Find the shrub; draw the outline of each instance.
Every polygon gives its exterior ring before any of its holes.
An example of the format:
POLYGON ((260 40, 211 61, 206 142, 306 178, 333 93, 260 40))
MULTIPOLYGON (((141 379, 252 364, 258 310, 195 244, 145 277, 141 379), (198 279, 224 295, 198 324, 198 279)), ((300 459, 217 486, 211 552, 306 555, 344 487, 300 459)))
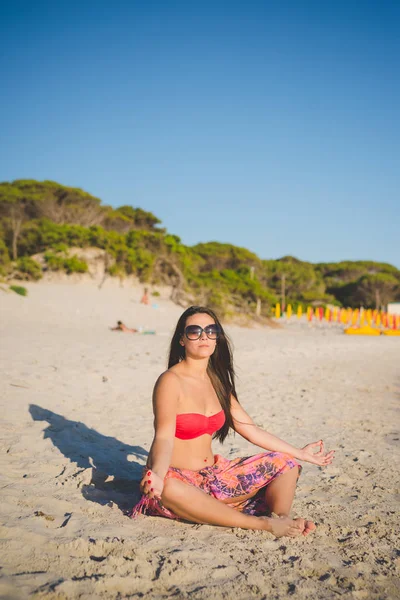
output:
POLYGON ((1 237, 0 240, 0 266, 5 266, 9 264, 10 260, 9 253, 6 245, 3 239, 1 237))
POLYGON ((28 290, 24 287, 15 285, 11 285, 10 287, 9 285, 9 289, 22 296, 27 296, 28 292, 28 290))
POLYGON ((49 270, 54 271, 62 270, 64 269, 64 265, 65 257, 59 255, 52 252, 46 252, 44 256, 45 261, 47 266, 49 270))
POLYGON ((67 274, 76 273, 84 273, 88 271, 88 265, 84 260, 80 259, 76 256, 69 257, 53 253, 54 252, 47 252, 44 256, 47 265, 50 270, 54 271, 65 270, 67 274))
POLYGON ((84 273, 88 271, 88 267, 87 263, 83 260, 78 258, 77 256, 73 256, 64 260, 64 267, 67 273, 67 274, 76 273, 84 273))
POLYGON ((208 295, 207 304, 207 305, 215 311, 220 312, 223 310, 226 304, 226 298, 223 294, 216 292, 218 291, 213 291, 208 295))
POLYGON ((52 249, 54 252, 63 253, 61 252, 66 253, 68 250, 68 245, 62 242, 59 242, 52 245, 52 249))
POLYGON ((108 274, 113 277, 123 277, 127 274, 126 273, 124 269, 120 264, 114 263, 114 264, 110 266, 107 270, 108 274))
POLYGON ((90 246, 91 233, 90 229, 79 225, 69 224, 58 224, 44 218, 30 221, 23 226, 19 240, 18 249, 19 247, 19 254, 25 255, 29 255, 44 251, 50 248, 57 250, 65 246, 69 247, 74 246, 81 247, 90 246))
POLYGON ((22 257, 17 260, 16 265, 17 270, 22 274, 26 276, 26 279, 38 280, 42 278, 42 270, 40 265, 33 259, 29 257, 22 257))

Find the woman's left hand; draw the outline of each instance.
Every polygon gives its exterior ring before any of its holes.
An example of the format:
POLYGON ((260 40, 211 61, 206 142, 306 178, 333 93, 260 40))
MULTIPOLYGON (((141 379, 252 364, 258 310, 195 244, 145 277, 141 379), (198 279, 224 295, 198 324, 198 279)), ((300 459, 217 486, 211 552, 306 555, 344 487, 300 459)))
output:
POLYGON ((156 497, 160 498, 163 490, 164 483, 162 478, 158 476, 155 472, 150 469, 146 467, 143 472, 143 476, 140 484, 140 488, 143 494, 151 498, 156 497))
POLYGON ((334 451, 325 452, 324 444, 322 440, 308 444, 302 450, 302 459, 307 462, 321 466, 326 466, 332 463, 334 456, 334 451), (314 452, 315 447, 320 449, 316 452, 314 452))

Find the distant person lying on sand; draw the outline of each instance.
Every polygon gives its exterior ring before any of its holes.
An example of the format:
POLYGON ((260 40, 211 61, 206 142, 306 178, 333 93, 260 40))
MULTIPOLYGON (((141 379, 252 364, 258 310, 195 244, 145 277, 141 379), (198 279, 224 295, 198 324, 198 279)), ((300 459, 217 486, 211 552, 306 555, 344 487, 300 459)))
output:
POLYGON ((331 464, 335 451, 325 452, 322 440, 297 448, 266 432, 256 425, 239 403, 235 387, 232 357, 229 341, 215 313, 207 308, 194 306, 187 309, 180 317, 170 345, 168 369, 158 379, 154 388, 153 401, 155 420, 155 433, 141 484, 142 498, 132 511, 132 518, 141 513, 205 524, 268 531, 277 537, 307 535, 317 527, 312 521, 301 518, 292 519, 289 515, 300 470, 297 459, 324 467, 331 464), (231 428, 247 440, 268 451, 253 456, 229 460, 212 452, 211 442, 213 436, 223 442, 231 428))
POLYGON ((117 326, 110 329, 113 331, 120 331, 130 333, 137 333, 138 331, 137 329, 133 328, 128 328, 128 327, 124 325, 122 321, 117 321, 117 326))
POLYGON ((118 326, 109 328, 113 331, 120 331, 130 333, 137 333, 145 335, 151 334, 153 335, 157 334, 155 330, 145 330, 141 327, 138 329, 132 328, 128 328, 128 327, 124 325, 122 321, 117 321, 117 325, 118 326))

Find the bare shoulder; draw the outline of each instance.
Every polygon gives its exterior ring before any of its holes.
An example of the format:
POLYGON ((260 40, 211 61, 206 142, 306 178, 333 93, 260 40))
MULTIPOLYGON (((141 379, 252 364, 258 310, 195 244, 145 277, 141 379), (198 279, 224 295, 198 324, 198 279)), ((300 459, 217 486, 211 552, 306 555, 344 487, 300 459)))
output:
POLYGON ((169 370, 167 370, 159 376, 154 387, 153 398, 153 407, 156 414, 159 415, 163 414, 171 416, 176 414, 177 407, 180 393, 180 387, 179 378, 174 373, 169 370))
POLYGON ((158 378, 155 385, 154 389, 155 393, 162 392, 169 392, 173 394, 179 393, 180 385, 179 377, 173 370, 169 369, 162 373, 158 378))

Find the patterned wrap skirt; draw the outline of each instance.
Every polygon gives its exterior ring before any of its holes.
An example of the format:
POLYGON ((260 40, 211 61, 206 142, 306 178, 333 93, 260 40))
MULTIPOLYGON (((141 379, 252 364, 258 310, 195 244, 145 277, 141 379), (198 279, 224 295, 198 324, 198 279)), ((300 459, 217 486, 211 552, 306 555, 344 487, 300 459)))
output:
MULTIPOLYGON (((253 456, 229 460, 217 454, 214 458, 214 464, 197 471, 170 467, 164 480, 171 478, 177 479, 188 485, 193 486, 233 508, 250 515, 261 516, 268 514, 268 508, 265 501, 265 488, 278 476, 297 466, 300 474, 302 468, 292 456, 278 452, 265 452, 253 456), (244 496, 249 496, 244 500, 234 500, 244 496)), ((139 514, 145 514, 149 516, 161 516, 171 519, 182 520, 175 514, 163 505, 160 498, 149 498, 143 495, 130 514, 133 519, 139 514)))

